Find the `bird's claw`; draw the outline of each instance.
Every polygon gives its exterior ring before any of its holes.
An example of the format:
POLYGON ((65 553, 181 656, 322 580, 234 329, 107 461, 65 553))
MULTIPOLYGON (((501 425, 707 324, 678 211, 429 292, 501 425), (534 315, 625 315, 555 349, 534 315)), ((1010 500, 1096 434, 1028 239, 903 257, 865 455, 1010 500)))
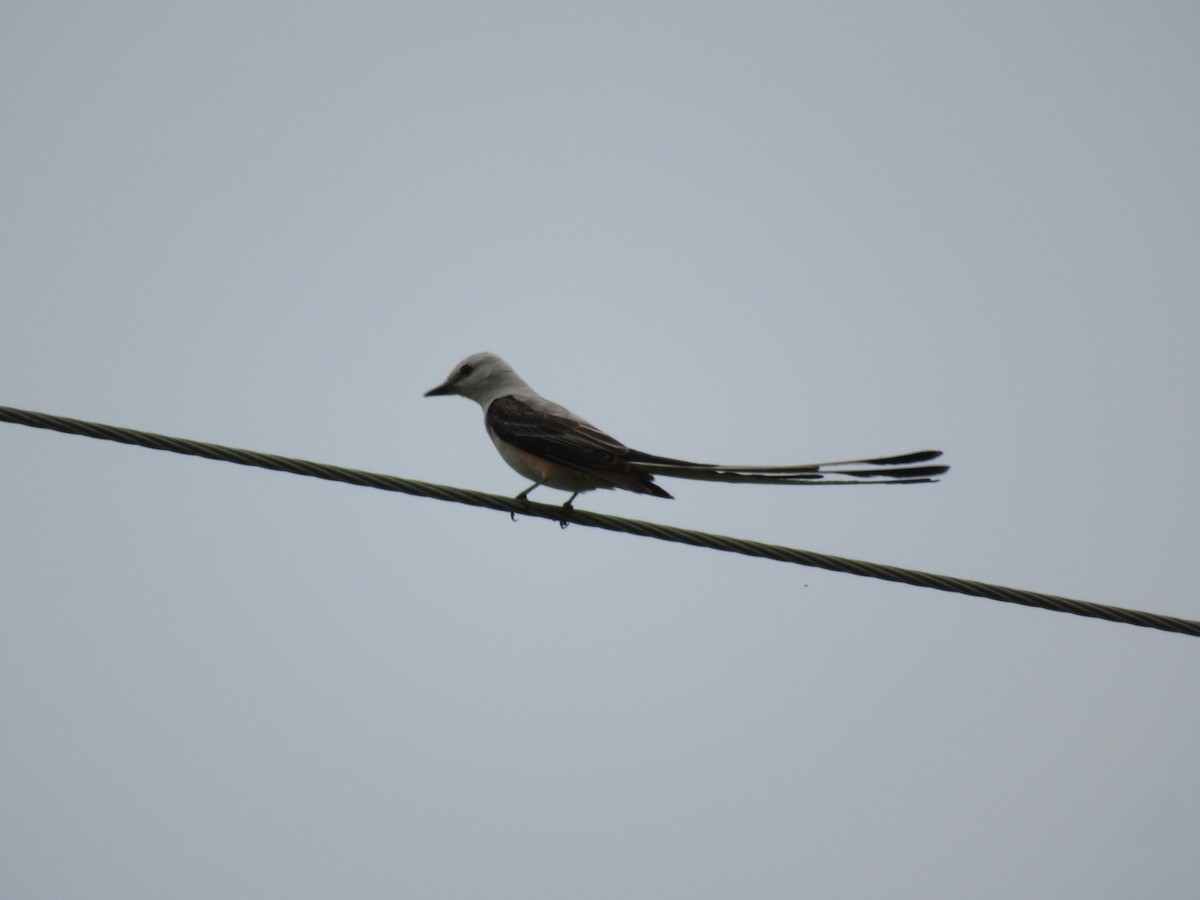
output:
MULTIPOLYGON (((514 499, 522 504, 528 510, 532 504, 527 495, 536 485, 534 485, 525 491, 517 495, 514 499)), ((516 511, 510 511, 510 517, 511 521, 516 522, 516 511)))

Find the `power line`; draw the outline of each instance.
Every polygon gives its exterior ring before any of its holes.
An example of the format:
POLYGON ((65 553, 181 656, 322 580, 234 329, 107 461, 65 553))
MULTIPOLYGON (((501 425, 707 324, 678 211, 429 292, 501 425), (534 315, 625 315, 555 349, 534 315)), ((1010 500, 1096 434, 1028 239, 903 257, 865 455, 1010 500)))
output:
POLYGON ((973 596, 1200 637, 1200 622, 896 567, 781 546, 579 510, 565 510, 560 506, 525 502, 501 496, 291 458, 0 406, 0 421, 278 471, 543 518, 701 547, 973 596))

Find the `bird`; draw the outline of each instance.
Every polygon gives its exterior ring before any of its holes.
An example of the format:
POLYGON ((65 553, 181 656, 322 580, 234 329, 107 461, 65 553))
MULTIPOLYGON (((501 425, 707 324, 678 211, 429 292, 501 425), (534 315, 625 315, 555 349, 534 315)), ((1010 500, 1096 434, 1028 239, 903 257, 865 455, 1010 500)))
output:
POLYGON ((933 482, 950 469, 945 464, 925 465, 942 456, 942 451, 926 450, 901 455, 810 464, 771 466, 745 466, 702 463, 651 454, 632 449, 566 408, 537 394, 503 359, 493 353, 483 352, 470 355, 456 365, 443 383, 425 392, 424 397, 458 395, 476 401, 484 411, 486 431, 506 464, 533 483, 514 498, 527 504, 530 491, 543 486, 571 493, 562 509, 572 511, 574 499, 584 492, 599 489, 619 489, 672 500, 672 495, 656 483, 655 476, 735 483, 778 484, 909 484, 933 482))

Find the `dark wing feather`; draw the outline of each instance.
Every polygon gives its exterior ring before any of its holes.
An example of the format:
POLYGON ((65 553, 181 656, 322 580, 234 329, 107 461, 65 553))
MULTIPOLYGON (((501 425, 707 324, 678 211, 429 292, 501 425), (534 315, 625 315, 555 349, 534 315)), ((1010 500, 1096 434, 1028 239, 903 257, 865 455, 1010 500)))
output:
POLYGON ((588 470, 606 470, 629 471, 632 467, 624 460, 630 449, 607 434, 549 401, 542 401, 536 406, 514 395, 495 399, 488 407, 486 416, 489 428, 500 438, 530 453, 565 465, 588 470))

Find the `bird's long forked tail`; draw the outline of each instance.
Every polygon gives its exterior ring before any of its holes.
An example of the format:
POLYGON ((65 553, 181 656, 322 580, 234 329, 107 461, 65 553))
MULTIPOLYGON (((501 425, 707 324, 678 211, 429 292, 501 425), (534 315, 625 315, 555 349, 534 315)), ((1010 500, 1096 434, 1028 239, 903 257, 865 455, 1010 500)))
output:
POLYGON ((908 484, 933 482, 950 469, 945 465, 920 465, 939 458, 942 451, 926 450, 897 456, 786 466, 729 466, 691 462, 632 451, 625 459, 654 475, 710 481, 742 483, 832 485, 837 484, 908 484))

